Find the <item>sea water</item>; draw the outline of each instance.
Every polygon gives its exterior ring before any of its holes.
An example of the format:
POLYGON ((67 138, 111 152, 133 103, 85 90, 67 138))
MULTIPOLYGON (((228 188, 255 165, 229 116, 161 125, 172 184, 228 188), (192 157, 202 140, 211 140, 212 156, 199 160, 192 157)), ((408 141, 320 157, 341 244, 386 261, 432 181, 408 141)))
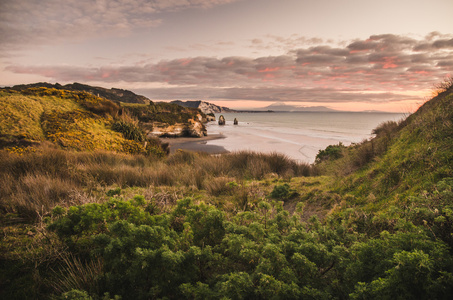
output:
MULTIPOLYGON (((382 123, 388 121, 400 121, 408 115, 393 113, 349 112, 264 112, 261 113, 222 113, 226 120, 226 125, 220 125, 216 122, 210 122, 207 126, 208 134, 222 134, 225 138, 206 142, 210 145, 222 146, 229 151, 236 151, 247 150, 266 153, 275 152, 280 152, 298 161, 310 163, 314 162, 318 150, 324 149, 329 145, 341 143, 348 145, 361 142, 372 137, 372 130, 382 123), (232 125, 235 118, 239 121, 238 125, 232 125)), ((217 121, 221 114, 216 114, 217 121)))

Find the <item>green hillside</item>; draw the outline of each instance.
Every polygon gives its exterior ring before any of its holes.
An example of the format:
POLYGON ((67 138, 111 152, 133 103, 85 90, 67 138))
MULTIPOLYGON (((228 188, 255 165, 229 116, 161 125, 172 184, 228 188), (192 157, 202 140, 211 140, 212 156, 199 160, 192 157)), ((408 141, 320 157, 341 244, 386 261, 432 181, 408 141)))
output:
MULTIPOLYGON (((0 147, 8 151, 23 152, 35 151, 42 146, 55 146, 63 149, 80 151, 103 150, 134 154, 156 154, 161 157, 166 151, 160 144, 159 140, 147 138, 147 133, 153 129, 153 125, 156 121, 162 126, 170 126, 176 123, 189 124, 189 120, 194 119, 198 120, 197 114, 204 116, 199 110, 195 109, 184 108, 174 104, 163 103, 133 104, 117 102, 82 91, 58 89, 40 86, 36 87, 20 86, 13 89, 0 89, 0 147)), ((89 90, 89 86, 78 84, 81 86, 89 90)))
MULTIPOLYGON (((328 188, 348 199, 335 209, 340 212, 350 208, 362 211, 367 214, 388 216, 389 213, 394 217, 405 214, 407 205, 412 206, 411 197, 421 194, 427 195, 435 190, 435 184, 444 179, 453 177, 453 89, 449 87, 427 102, 415 113, 398 123, 390 122, 381 125, 375 129, 376 138, 350 147, 332 146, 318 154, 318 167, 326 173, 334 174, 338 177, 328 188), (328 157, 328 151, 335 152, 336 157, 328 157)), ((370 222, 374 218, 367 216, 370 222)))
POLYGON ((8 151, 25 152, 36 151, 38 147, 46 143, 63 149, 80 151, 93 150, 105 150, 129 153, 163 152, 157 140, 145 146, 143 137, 127 136, 117 124, 122 123, 127 124, 128 130, 136 130, 141 136, 145 135, 133 119, 124 114, 120 105, 104 98, 100 98, 84 92, 76 92, 40 87, 18 91, 5 89, 0 90, 0 117, 2 121, 0 127, 0 146, 8 151), (153 149, 148 145, 152 145, 153 149))
POLYGON ((17 85, 9 88, 13 90, 22 91, 31 88, 47 88, 77 92, 86 92, 91 94, 95 96, 105 98, 113 101, 117 101, 127 103, 135 103, 148 104, 152 101, 144 96, 138 95, 128 90, 119 89, 115 88, 108 89, 77 83, 63 85, 57 84, 52 84, 44 82, 31 84, 21 85, 17 85))
POLYGON ((78 141, 68 133, 97 134, 96 143, 109 143, 104 134, 131 141, 144 144, 140 134, 127 125, 154 117, 154 107, 139 108, 135 103, 121 107, 130 113, 119 122, 115 105, 75 99, 75 94, 63 96, 3 92, 4 105, 1 128, 4 150, 0 151, 0 205, 2 234, 0 240, 0 297, 6 299, 450 299, 453 291, 453 87, 450 81, 443 85, 438 94, 405 120, 381 124, 374 130, 375 138, 352 146, 332 145, 319 152, 315 165, 299 164, 282 155, 242 152, 216 156, 181 151, 158 159, 153 156, 123 151, 84 151, 68 141, 78 141), (17 143, 23 150, 43 141, 59 146, 17 154, 10 148, 17 143), (56 130, 52 124, 63 123, 56 130))

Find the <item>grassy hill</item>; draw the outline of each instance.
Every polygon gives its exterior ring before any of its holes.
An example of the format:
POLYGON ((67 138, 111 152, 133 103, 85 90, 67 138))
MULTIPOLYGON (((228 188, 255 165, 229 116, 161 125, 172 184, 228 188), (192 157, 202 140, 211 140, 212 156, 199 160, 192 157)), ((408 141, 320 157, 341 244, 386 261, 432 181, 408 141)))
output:
MULTIPOLYGON (((235 299, 449 299, 453 293, 453 101, 452 82, 442 86, 439 94, 402 122, 382 124, 374 130, 376 138, 351 146, 333 145, 319 152, 315 165, 298 164, 282 155, 242 152, 219 156, 182 152, 157 159, 141 154, 98 151, 65 151, 64 142, 68 135, 58 136, 60 147, 18 155, 12 151, 0 151, 0 202, 2 235, 0 242, 0 295, 6 299, 52 298, 57 299, 235 299)), ((5 95, 14 98, 16 110, 9 106, 5 115, 10 121, 2 123, 3 143, 52 141, 52 124, 70 118, 80 131, 85 130, 93 135, 98 131, 113 129, 115 107, 107 104, 89 106, 90 101, 72 100, 74 96, 12 94, 5 95), (40 109, 29 109, 31 98, 34 106, 40 109)), ((146 112, 130 110, 131 118, 147 118, 155 108, 148 108, 146 112)))
POLYGON ((0 146, 9 151, 36 151, 38 146, 47 143, 64 149, 81 151, 90 150, 107 150, 128 153, 145 153, 151 151, 163 153, 158 141, 154 141, 145 146, 144 134, 133 119, 124 114, 120 105, 104 98, 100 98, 84 92, 75 92, 41 87, 18 91, 4 89, 0 91, 0 117, 3 121, 0 126, 0 146), (137 131, 137 136, 127 135, 126 130, 137 131), (120 128, 119 123, 128 124, 120 128), (148 145, 152 145, 153 149, 148 145))
POLYGON ((77 83, 63 85, 57 84, 59 83, 53 84, 43 82, 39 83, 30 84, 22 85, 16 85, 9 89, 21 91, 31 88, 39 88, 41 87, 53 89, 64 90, 76 92, 86 92, 91 94, 94 96, 105 98, 114 101, 118 101, 126 103, 133 103, 148 104, 152 102, 152 101, 144 96, 136 94, 128 90, 119 89, 115 88, 108 89, 77 83))
POLYGON ((374 130, 376 137, 371 140, 350 147, 332 146, 318 154, 318 166, 325 174, 335 174, 337 178, 329 188, 347 199, 342 205, 336 208, 339 212, 349 207, 373 215, 385 215, 390 213, 395 216, 403 213, 410 203, 410 198, 415 195, 433 192, 436 183, 444 179, 453 177, 453 93, 451 85, 422 106, 418 111, 399 123, 393 122, 382 124, 374 130))
MULTIPOLYGON (((35 151, 41 145, 50 145, 69 150, 85 151, 90 150, 104 150, 135 154, 154 154, 162 156, 166 151, 157 139, 146 138, 147 132, 152 131, 154 123, 164 127, 179 123, 183 126, 188 126, 190 120, 198 120, 197 115, 204 115, 196 109, 183 108, 177 105, 165 103, 134 104, 117 102, 82 91, 67 90, 44 87, 24 87, 0 90, 0 117, 2 121, 0 125, 0 147, 10 151, 35 151)), ((81 85, 86 88, 90 86, 81 85)))

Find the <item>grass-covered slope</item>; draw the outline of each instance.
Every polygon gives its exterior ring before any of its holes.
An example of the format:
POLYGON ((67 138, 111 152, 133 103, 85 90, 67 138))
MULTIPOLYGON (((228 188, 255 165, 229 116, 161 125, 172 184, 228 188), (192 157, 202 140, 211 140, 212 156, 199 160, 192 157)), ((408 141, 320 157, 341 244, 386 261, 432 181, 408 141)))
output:
POLYGON ((349 193, 361 201, 366 202, 367 197, 375 198, 375 202, 386 201, 396 201, 409 195, 431 189, 434 184, 444 178, 453 176, 453 91, 451 87, 426 103, 416 112, 398 123, 394 122, 389 122, 382 124, 374 130, 376 137, 372 139, 350 147, 346 147, 339 145, 329 147, 318 155, 318 166, 326 173, 335 174, 341 178, 338 182, 338 189, 344 193, 349 193))
POLYGON ((86 92, 91 94, 95 96, 105 98, 114 101, 118 101, 128 103, 135 103, 148 104, 152 101, 144 96, 136 94, 128 90, 113 88, 109 89, 77 83, 63 85, 57 84, 52 84, 44 82, 39 83, 18 85, 11 87, 11 89, 19 91, 25 90, 31 88, 42 88, 40 87, 62 90, 67 90, 75 92, 86 92))
POLYGON ((138 121, 130 117, 120 105, 107 99, 94 96, 85 92, 76 92, 42 87, 25 89, 20 91, 4 89, 0 91, 0 117, 2 121, 0 127, 0 147, 10 151, 22 152, 27 151, 36 151, 37 147, 47 143, 64 149, 81 151, 92 150, 105 150, 126 153, 153 153, 163 155, 164 153, 157 140, 146 139, 144 130, 139 126, 138 121))

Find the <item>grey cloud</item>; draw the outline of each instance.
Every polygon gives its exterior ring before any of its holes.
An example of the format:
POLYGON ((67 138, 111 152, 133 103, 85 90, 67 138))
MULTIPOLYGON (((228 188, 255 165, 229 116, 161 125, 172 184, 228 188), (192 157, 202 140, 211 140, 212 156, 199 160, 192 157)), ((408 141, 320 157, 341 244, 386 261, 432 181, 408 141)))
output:
POLYGON ((254 39, 250 42, 253 44, 257 44, 255 45, 259 44, 262 44, 263 42, 263 40, 261 39, 254 39))
POLYGON ((446 55, 441 58, 438 59, 438 61, 437 66, 445 68, 449 71, 452 72, 453 70, 453 53, 449 53, 451 54, 446 55))
POLYGON ((301 64, 309 64, 326 65, 330 65, 342 62, 344 59, 335 55, 313 54, 315 55, 301 55, 296 59, 296 63, 301 64))
POLYGON ((329 46, 316 46, 318 47, 314 47, 310 48, 311 52, 316 54, 316 53, 329 55, 338 56, 347 56, 349 55, 349 51, 346 49, 337 48, 333 48, 329 46))
POLYGON ((438 40, 433 43, 433 47, 438 48, 453 48, 453 38, 448 40, 446 39, 442 40, 438 40))
POLYGON ((410 55, 410 58, 412 63, 420 63, 425 64, 423 63, 428 63, 430 59, 426 53, 421 53, 423 54, 414 54, 410 55))
POLYGON ((382 35, 372 35, 369 39, 365 40, 359 40, 349 44, 347 47, 350 51, 354 51, 358 52, 363 51, 396 51, 409 50, 416 45, 417 45, 418 41, 414 39, 402 36, 390 34, 384 34, 382 35))
POLYGON ((448 38, 435 40, 434 42, 431 42, 431 37, 428 42, 423 42, 418 44, 414 47, 414 51, 426 51, 432 49, 453 49, 453 38, 447 39, 448 38))
POLYGON ((225 4, 241 0, 156 0, 152 1, 144 0, 94 0, 48 0, 44 1, 28 0, 1 0, 0 5, 0 34, 2 38, 1 50, 13 50, 32 45, 47 43, 54 43, 66 39, 83 39, 103 35, 119 35, 126 34, 137 28, 153 27, 159 25, 161 21, 159 13, 194 8, 208 8, 218 5, 225 4))

